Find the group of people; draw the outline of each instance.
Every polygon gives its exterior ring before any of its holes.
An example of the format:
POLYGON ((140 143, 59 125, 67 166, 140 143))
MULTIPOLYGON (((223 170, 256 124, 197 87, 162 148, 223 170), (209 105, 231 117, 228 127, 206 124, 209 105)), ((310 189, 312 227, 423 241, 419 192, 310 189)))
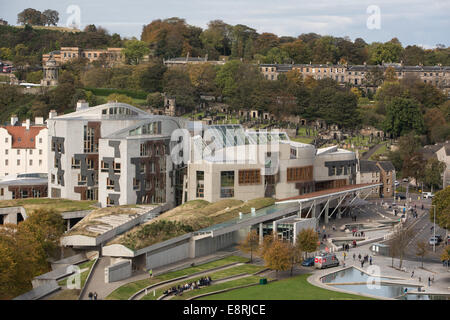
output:
MULTIPOLYGON (((363 258, 360 252, 358 255, 358 259, 361 263, 361 267, 363 268, 365 263, 368 262, 369 262, 371 266, 373 260, 371 255, 370 257, 367 253, 363 258)), ((356 255, 354 252, 353 256, 353 260, 356 260, 356 255)))
POLYGON ((342 249, 345 253, 345 251, 348 252, 350 248, 350 245, 348 244, 342 244, 342 249))
POLYGON ((211 282, 211 278, 209 276, 207 277, 203 277, 198 280, 191 283, 187 283, 183 285, 179 285, 175 287, 175 286, 165 291, 164 290, 164 294, 170 295, 171 294, 177 295, 181 295, 184 291, 197 289, 204 286, 209 286, 211 282))
POLYGON ((352 234, 355 238, 355 236, 358 237, 364 237, 364 232, 362 231, 357 231, 357 229, 353 229, 352 232, 352 234))
POLYGON ((89 292, 88 295, 89 299, 92 300, 97 300, 97 294, 96 292, 92 293, 94 292, 89 292))

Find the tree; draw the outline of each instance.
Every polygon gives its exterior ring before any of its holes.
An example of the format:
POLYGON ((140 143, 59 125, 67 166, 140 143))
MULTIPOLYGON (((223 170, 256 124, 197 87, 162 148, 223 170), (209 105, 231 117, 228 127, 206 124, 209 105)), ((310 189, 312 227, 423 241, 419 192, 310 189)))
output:
POLYGON ((142 59, 145 55, 149 54, 150 50, 147 46, 145 42, 137 40, 130 40, 125 43, 125 48, 123 49, 123 53, 128 64, 136 65, 139 64, 142 59))
MULTIPOLYGON (((447 186, 446 188, 440 191, 436 192, 432 200, 432 204, 436 206, 435 208, 436 214, 436 222, 440 227, 448 230, 450 223, 450 186, 447 186)), ((431 207, 430 212, 430 220, 434 222, 434 207, 431 207)))
POLYGON ((45 23, 43 14, 39 11, 35 9, 31 8, 27 8, 18 14, 17 19, 17 23, 24 25, 26 24, 33 25, 44 25, 45 23))
POLYGON ((276 271, 276 274, 278 274, 278 271, 282 271, 289 270, 292 265, 292 258, 290 249, 290 245, 285 241, 280 240, 276 237, 271 243, 268 249, 264 252, 263 258, 265 262, 265 266, 271 269, 276 271))
POLYGON ((401 270, 406 249, 410 241, 414 235, 413 230, 409 229, 402 225, 398 225, 396 230, 393 235, 393 236, 389 242, 390 248, 392 251, 391 255, 393 259, 395 257, 399 258, 399 267, 401 270))
POLYGON ((298 233, 296 242, 298 245, 301 251, 305 253, 305 258, 307 257, 307 253, 315 252, 318 249, 319 245, 319 238, 317 232, 312 228, 307 228, 298 233))
POLYGON ((191 110, 195 107, 196 98, 195 93, 195 89, 193 86, 187 73, 181 70, 177 69, 169 69, 164 73, 163 80, 163 86, 164 92, 170 96, 175 98, 177 105, 183 106, 188 113, 191 110))
MULTIPOLYGON (((289 249, 291 257, 291 269, 290 273, 292 277, 292 275, 294 266, 297 264, 301 263, 303 260, 303 252, 297 239, 295 244, 293 244, 289 243, 289 249)), ((297 234, 297 238, 298 240, 298 236, 297 234)))
POLYGON ((420 257, 421 259, 422 265, 422 269, 423 267, 423 261, 424 257, 428 252, 428 247, 427 243, 423 241, 419 241, 416 246, 416 256, 420 257))
POLYGON ((384 81, 385 77, 382 69, 379 66, 375 66, 370 68, 365 77, 363 81, 364 81, 365 86, 376 87, 380 86, 384 81))
POLYGON ((447 245, 444 249, 442 253, 440 259, 441 257, 441 261, 447 261, 447 268, 448 268, 450 261, 450 245, 447 245))
POLYGON ((434 188, 438 188, 441 186, 442 182, 442 175, 444 172, 446 168, 446 163, 442 162, 435 158, 431 158, 427 160, 425 167, 424 178, 424 182, 431 187, 431 191, 432 193, 434 188))
POLYGON ((256 252, 259 247, 259 236, 256 231, 257 230, 252 230, 252 231, 248 233, 245 239, 240 243, 239 248, 242 251, 251 255, 250 262, 252 262, 253 252, 256 252))
POLYGON ((44 17, 44 21, 43 22, 49 26, 52 25, 56 26, 59 20, 59 13, 55 10, 47 9, 42 13, 44 17))
POLYGON ((394 137, 398 137, 402 135, 406 134, 412 130, 416 131, 418 133, 424 133, 424 122, 422 114, 418 104, 416 100, 405 98, 397 97, 392 99, 390 103, 387 105, 386 116, 384 123, 384 128, 386 132, 391 133, 394 137))
POLYGON ((162 108, 164 103, 164 100, 162 94, 159 92, 155 92, 153 93, 149 93, 147 96, 147 97, 146 101, 148 105, 154 108, 162 108))

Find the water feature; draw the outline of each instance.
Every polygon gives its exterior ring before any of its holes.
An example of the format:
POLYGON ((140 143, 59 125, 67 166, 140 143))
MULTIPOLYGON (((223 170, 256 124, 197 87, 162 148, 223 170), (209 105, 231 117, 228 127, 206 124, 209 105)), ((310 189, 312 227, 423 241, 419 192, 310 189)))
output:
MULTIPOLYGON (((359 270, 355 268, 351 267, 346 269, 335 272, 327 275, 321 278, 323 283, 333 283, 366 282, 369 278, 368 274, 359 270)), ((390 280, 393 278, 381 277, 380 276, 380 280, 390 280)))

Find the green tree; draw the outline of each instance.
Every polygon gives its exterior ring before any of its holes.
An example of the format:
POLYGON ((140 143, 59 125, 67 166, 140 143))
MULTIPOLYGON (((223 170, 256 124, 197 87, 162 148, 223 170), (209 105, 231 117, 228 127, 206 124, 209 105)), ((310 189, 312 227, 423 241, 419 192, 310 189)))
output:
POLYGON ((164 100, 162 94, 159 92, 155 92, 153 93, 149 93, 147 96, 147 97, 146 101, 149 106, 156 108, 162 108, 164 103, 164 100))
POLYGON ((416 100, 405 98, 397 97, 392 99, 390 103, 387 106, 386 113, 386 117, 384 123, 384 130, 389 133, 391 133, 394 137, 398 137, 407 133, 413 130, 419 133, 424 133, 424 122, 423 117, 417 102, 416 100))
POLYGON ((145 42, 137 40, 130 40, 125 43, 125 48, 123 49, 123 53, 128 64, 136 65, 140 63, 142 59, 145 55, 149 54, 150 50, 147 46, 145 42))
POLYGON ((48 25, 48 26, 52 25, 56 26, 59 20, 59 13, 55 10, 47 9, 42 13, 43 17, 43 23, 48 25))
POLYGON ((442 176, 445 170, 446 166, 447 165, 443 162, 442 162, 435 158, 431 158, 427 160, 425 167, 424 178, 424 182, 431 187, 431 191, 432 193, 435 188, 439 188, 442 184, 442 176))
POLYGON ((132 98, 124 94, 112 93, 107 97, 107 101, 114 101, 127 104, 132 105, 134 104, 132 98))
POLYGON ((193 86, 187 73, 181 70, 175 69, 168 69, 165 73, 163 77, 163 84, 164 92, 170 96, 175 98, 177 105, 184 107, 187 112, 188 112, 194 108, 196 103, 195 89, 193 86))

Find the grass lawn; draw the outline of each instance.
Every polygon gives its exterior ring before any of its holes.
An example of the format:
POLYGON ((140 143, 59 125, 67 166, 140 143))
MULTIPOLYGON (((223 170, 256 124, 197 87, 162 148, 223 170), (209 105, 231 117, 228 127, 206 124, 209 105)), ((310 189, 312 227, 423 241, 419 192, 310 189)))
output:
POLYGON ((78 300, 78 297, 80 293, 80 290, 76 289, 71 290, 67 289, 62 289, 49 298, 47 299, 50 300, 78 300))
MULTIPOLYGON (((163 281, 172 279, 202 271, 226 265, 235 262, 246 262, 249 260, 243 257, 235 256, 230 256, 225 258, 192 267, 187 268, 180 270, 170 272, 156 276, 151 279, 145 279, 129 283, 118 288, 111 293, 106 299, 111 300, 126 300, 135 293, 140 290, 150 285, 158 283, 163 281)), ((240 273, 247 272, 245 271, 241 271, 240 273)))
MULTIPOLYGON (((218 284, 195 290, 185 292, 182 297, 175 297, 175 299, 183 299, 200 294, 243 285, 247 284, 256 283, 259 281, 260 276, 250 276, 245 278, 234 280, 218 284)), ((253 273, 263 269, 263 267, 252 265, 241 265, 243 266, 238 266, 225 270, 211 273, 207 275, 211 277, 212 280, 217 280, 222 279, 226 277, 232 276, 244 273, 253 273)), ((194 282, 200 279, 202 277, 197 277, 187 280, 182 280, 176 284, 172 284, 156 290, 154 296, 152 291, 148 294, 141 299, 143 300, 156 300, 159 296, 163 295, 163 292, 174 286, 183 285, 187 282, 190 283, 194 282)))
MULTIPOLYGON (((170 300, 184 300, 188 298, 202 294, 235 287, 252 284, 259 283, 260 276, 251 276, 239 279, 208 286, 200 289, 188 291, 183 293, 182 296, 175 296, 170 300)), ((239 290, 241 289, 236 289, 239 290)))
MULTIPOLYGON (((96 260, 97 259, 95 259, 83 263, 77 266, 82 270, 87 268, 88 270, 81 272, 80 280, 81 282, 81 288, 83 288, 87 279, 87 275, 88 276, 91 269, 96 260)), ((67 279, 69 278, 65 278, 59 281, 58 280, 58 285, 65 287, 67 283, 67 279)))
POLYGON ((57 212, 65 212, 74 211, 91 210, 96 209, 91 206, 97 202, 95 201, 79 201, 64 199, 37 198, 27 198, 29 199, 24 199, 4 200, 0 201, 0 207, 8 207, 21 206, 25 208, 28 214, 35 210, 40 209, 53 209, 57 212))
POLYGON ((381 147, 376 150, 369 159, 370 160, 374 160, 378 157, 384 155, 386 155, 388 151, 387 143, 383 143, 381 147))
POLYGON ((238 289, 227 292, 200 298, 207 300, 373 300, 373 299, 361 296, 349 294, 328 290, 311 285, 307 280, 310 274, 304 274, 295 277, 278 281, 264 285, 260 285, 246 288, 238 289))

